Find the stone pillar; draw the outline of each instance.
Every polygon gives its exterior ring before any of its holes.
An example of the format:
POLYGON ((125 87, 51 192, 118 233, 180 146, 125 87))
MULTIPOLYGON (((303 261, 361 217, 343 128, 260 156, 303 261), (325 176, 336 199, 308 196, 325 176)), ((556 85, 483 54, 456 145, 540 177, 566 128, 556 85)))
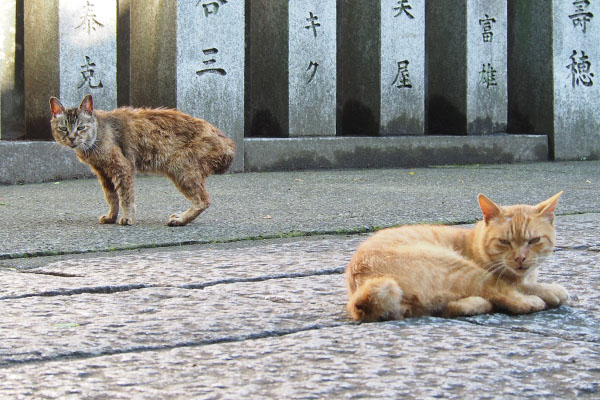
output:
POLYGON ((85 94, 93 94, 95 108, 109 110, 115 108, 117 103, 116 68, 116 30, 117 4, 116 0, 104 0, 100 2, 89 0, 25 0, 25 58, 26 128, 28 138, 51 139, 49 124, 50 115, 48 102, 49 96, 58 96, 67 107, 77 106, 85 94))
POLYGON ((0 137, 7 139, 14 139, 23 135, 24 115, 23 60, 23 28, 22 24, 23 12, 23 1, 5 0, 0 3, 0 116, 0 137))
POLYGON ((597 112, 600 108, 600 1, 591 1, 553 0, 553 45, 554 53, 551 61, 554 67, 553 78, 554 88, 554 157, 560 160, 574 160, 600 157, 600 116, 597 112))
POLYGON ((131 0, 118 0, 117 36, 117 89, 117 106, 124 106, 130 105, 130 75, 131 71, 130 66, 130 16, 131 0))
POLYGON ((423 135, 425 128, 425 0, 381 0, 381 51, 380 56, 381 62, 380 135, 423 135))
POLYGON ((2 99, 6 90, 7 90, 6 86, 10 85, 11 81, 9 78, 5 84, 4 79, 14 68, 15 21, 16 7, 16 1, 12 0, 4 1, 0 4, 0 140, 2 137, 2 115, 4 114, 2 110, 2 99))
POLYGON ((332 136, 336 134, 336 14, 336 1, 294 0, 287 1, 253 0, 247 5, 249 33, 247 53, 248 57, 247 97, 248 101, 246 118, 248 125, 246 136, 267 137, 332 136))
POLYGON ((507 131, 508 86, 507 69, 507 2, 503 0, 468 0, 467 9, 467 125, 467 134, 503 133, 507 131))
POLYGON ((553 0, 518 0, 509 4, 509 12, 511 20, 510 77, 510 131, 517 133, 540 133, 549 134, 551 157, 560 160, 575 160, 597 158, 600 153, 600 117, 597 112, 600 105, 600 83, 598 79, 600 60, 598 45, 600 41, 600 5, 597 1, 553 0))
POLYGON ((381 8, 379 3, 371 0, 339 0, 338 5, 338 24, 340 32, 338 38, 338 95, 337 134, 341 136, 377 136, 380 130, 381 66, 380 54, 381 48, 381 8))
POLYGON ((442 2, 427 2, 428 86, 427 107, 429 133, 458 134, 486 134, 506 131, 507 119, 507 4, 505 0, 457 0, 442 2))
POLYGON ((246 21, 248 33, 246 54, 247 58, 246 101, 246 131, 245 136, 254 137, 287 137, 289 129, 288 110, 288 33, 288 1, 253 0, 246 3, 246 21))
POLYGON ((232 170, 243 171, 245 39, 245 2, 228 0, 182 1, 166 1, 131 1, 131 81, 130 86, 131 98, 133 105, 175 107, 193 116, 201 118, 215 125, 237 143, 237 151, 232 170))
POLYGON ((288 2, 289 46, 288 61, 289 81, 289 136, 334 136, 336 132, 336 35, 337 31, 336 16, 336 0, 293 0, 288 2))

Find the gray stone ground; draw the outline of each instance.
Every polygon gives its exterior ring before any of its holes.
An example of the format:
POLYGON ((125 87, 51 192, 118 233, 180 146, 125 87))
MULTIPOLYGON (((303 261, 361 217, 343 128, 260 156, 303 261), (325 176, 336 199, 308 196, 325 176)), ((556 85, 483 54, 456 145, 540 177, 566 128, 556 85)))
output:
POLYGON ((163 178, 143 177, 138 180, 138 220, 134 227, 100 226, 95 218, 105 211, 101 189, 93 179, 0 188, 0 398, 503 398, 600 398, 600 175, 600 162, 583 162, 411 169, 245 174, 212 177, 208 182, 214 205, 189 227, 171 228, 164 225, 170 212, 187 207, 185 199, 163 178), (350 321, 344 310, 346 298, 343 271, 355 248, 375 228, 407 223, 469 223, 480 217, 475 196, 481 191, 503 204, 541 201, 560 190, 565 190, 558 207, 556 252, 541 270, 542 281, 561 283, 572 293, 569 303, 558 309, 522 316, 497 314, 451 320, 428 318, 359 325, 350 321))

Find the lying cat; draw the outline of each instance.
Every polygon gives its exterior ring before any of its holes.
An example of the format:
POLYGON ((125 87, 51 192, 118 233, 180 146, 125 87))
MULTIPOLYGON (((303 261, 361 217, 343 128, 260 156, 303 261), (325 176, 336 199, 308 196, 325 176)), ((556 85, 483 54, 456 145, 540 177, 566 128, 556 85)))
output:
POLYGON ((536 206, 520 205, 501 207, 480 193, 478 201, 484 218, 471 229, 429 225, 407 226, 382 230, 361 244, 346 269, 346 277, 350 295, 347 309, 354 320, 377 321, 431 315, 450 317, 476 315, 498 310, 519 314, 530 313, 558 306, 568 300, 568 293, 563 287, 555 284, 536 283, 538 266, 552 253, 555 241, 554 212, 561 192, 536 206))
POLYGON ((100 217, 100 223, 109 224, 116 223, 120 204, 122 215, 118 222, 122 225, 132 225, 135 219, 134 180, 136 170, 160 173, 170 178, 178 189, 192 202, 191 207, 183 213, 171 215, 166 223, 171 226, 187 225, 209 206, 210 200, 205 187, 205 180, 212 173, 225 173, 231 164, 235 149, 234 142, 222 134, 216 127, 205 121, 171 109, 140 109, 125 107, 108 112, 94 109, 91 95, 86 95, 78 108, 65 109, 57 98, 51 97, 50 104, 52 113, 51 128, 56 142, 74 149, 80 161, 88 165, 98 177, 103 188, 109 207, 108 213, 100 217))

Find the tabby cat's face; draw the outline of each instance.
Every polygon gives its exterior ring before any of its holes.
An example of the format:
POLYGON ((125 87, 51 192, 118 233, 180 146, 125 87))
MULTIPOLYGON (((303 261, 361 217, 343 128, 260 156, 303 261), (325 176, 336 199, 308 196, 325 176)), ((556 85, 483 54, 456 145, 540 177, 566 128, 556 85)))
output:
POLYGON ((68 147, 86 152, 93 149, 97 136, 97 122, 90 110, 82 109, 82 107, 65 109, 56 98, 51 103, 53 115, 51 122, 52 133, 56 142, 68 147))

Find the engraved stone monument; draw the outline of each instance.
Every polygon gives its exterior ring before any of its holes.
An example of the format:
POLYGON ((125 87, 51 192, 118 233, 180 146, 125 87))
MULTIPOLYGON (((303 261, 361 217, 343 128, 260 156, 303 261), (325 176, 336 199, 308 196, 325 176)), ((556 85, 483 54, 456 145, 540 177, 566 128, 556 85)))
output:
POLYGON ((427 2, 428 44, 428 124, 430 133, 479 134, 506 132, 507 124, 507 4, 504 0, 458 0, 449 2, 427 2))
POLYGON ((336 0, 293 0, 288 2, 289 46, 288 58, 289 84, 289 136, 334 136, 336 132, 336 6, 336 0))
POLYGON ((257 0, 249 3, 248 72, 247 90, 248 102, 247 118, 248 122, 247 136, 276 137, 313 136, 333 136, 336 132, 336 1, 296 0, 277 2, 266 0, 257 0))
POLYGON ((25 45, 28 50, 25 54, 26 116, 27 137, 36 138, 51 138, 49 127, 49 109, 48 100, 50 96, 57 96, 66 106, 77 106, 85 94, 92 94, 95 108, 110 110, 117 106, 116 62, 116 34, 117 0, 89 0, 51 1, 31 0, 25 2, 25 45))
POLYGON ((381 60, 380 135, 423 135, 425 127, 425 0, 382 0, 381 5, 381 60))
POLYGON ((245 12, 244 2, 228 0, 202 1, 167 2, 159 6, 151 1, 131 2, 131 69, 132 73, 130 87, 132 104, 142 106, 160 106, 175 107, 193 116, 201 118, 213 124, 236 142, 237 150, 232 170, 243 171, 244 100, 245 12))
POLYGON ((509 4, 509 14, 512 21, 511 26, 510 71, 519 71, 510 75, 510 96, 509 111, 511 132, 522 133, 540 133, 550 135, 551 152, 555 159, 570 160, 597 158, 600 153, 600 117, 597 111, 600 105, 600 89, 598 79, 600 56, 600 2, 596 0, 558 0, 539 2, 528 0, 519 0, 509 4))
POLYGON ((553 79, 554 83, 554 146, 556 159, 575 159, 598 158, 600 154, 600 116, 597 112, 600 108, 600 68, 600 4, 599 0, 579 1, 553 0, 553 45, 554 53, 551 61, 554 67, 553 79))

